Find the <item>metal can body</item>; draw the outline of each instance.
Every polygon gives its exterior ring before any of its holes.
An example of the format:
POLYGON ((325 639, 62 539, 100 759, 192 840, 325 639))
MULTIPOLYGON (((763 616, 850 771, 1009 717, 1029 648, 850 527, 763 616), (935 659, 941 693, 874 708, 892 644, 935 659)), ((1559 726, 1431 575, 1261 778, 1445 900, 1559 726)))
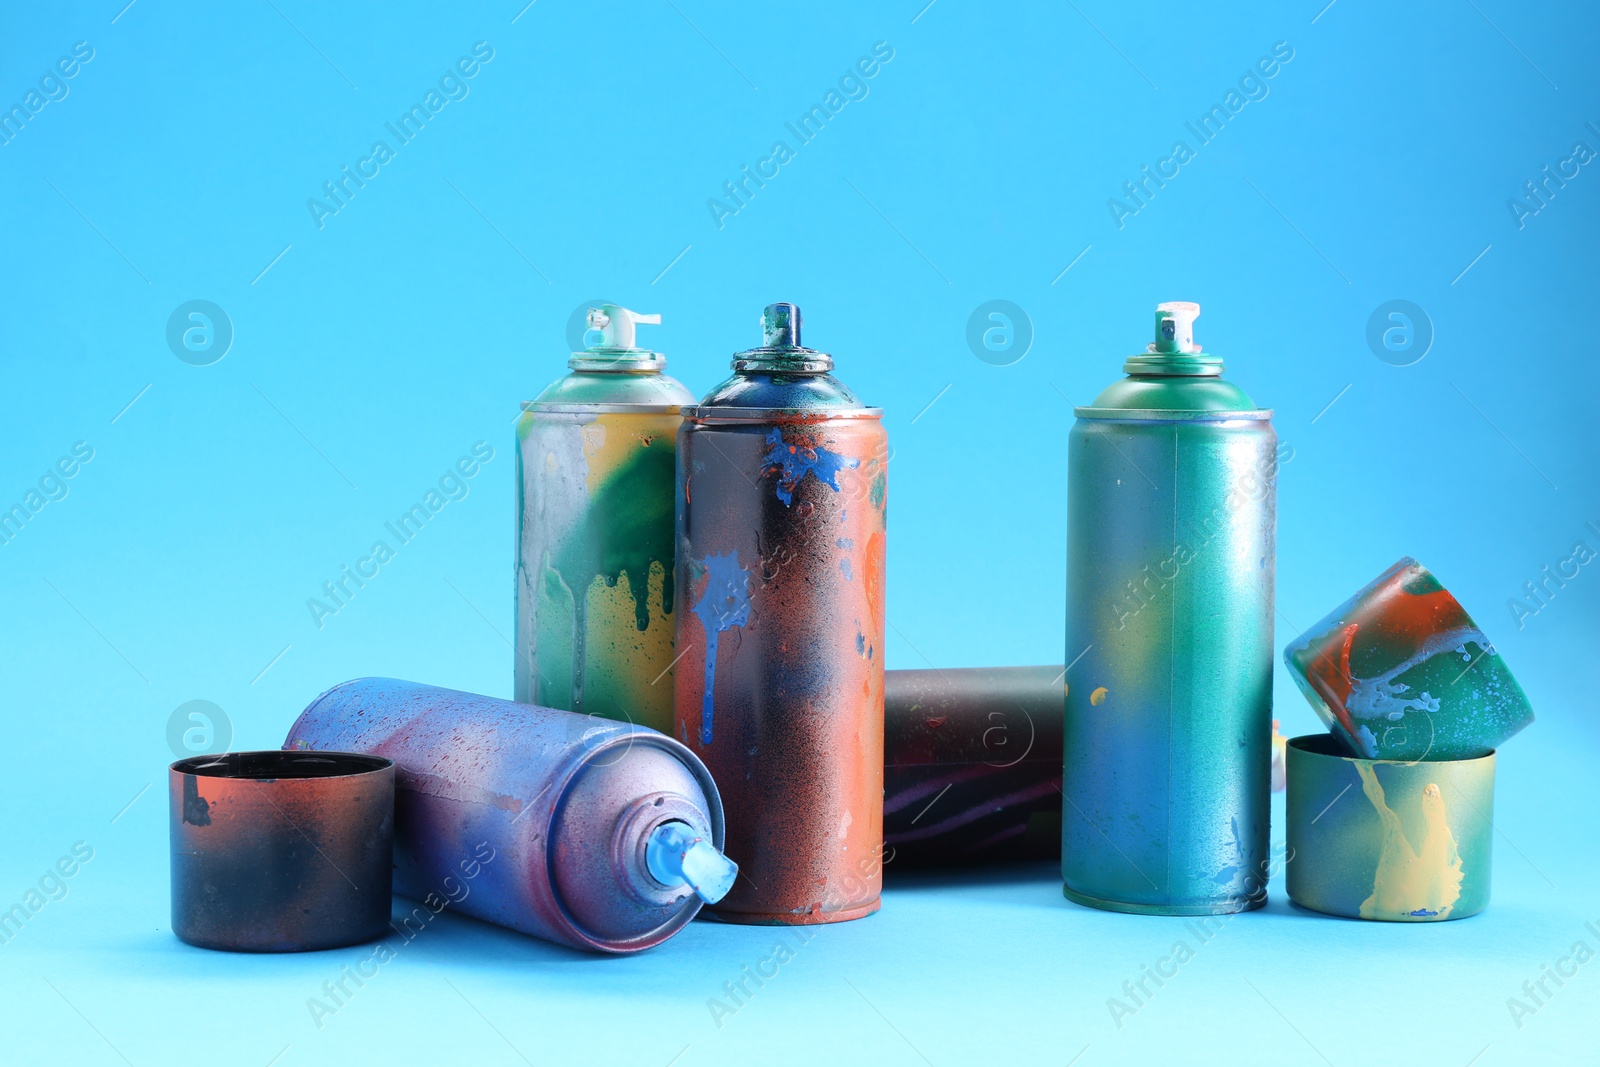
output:
POLYGON ((1284 648, 1284 664, 1318 715, 1351 754, 1374 760, 1466 760, 1487 754, 1534 720, 1532 706, 1501 655, 1465 609, 1429 570, 1410 557, 1403 558, 1284 648))
POLYGON ((206 755, 179 760, 169 768, 172 930, 179 939, 203 948, 251 952, 285 952, 330 949, 374 940, 389 931, 391 908, 391 868, 396 772, 390 760, 346 752, 295 753, 267 751, 206 755))
POLYGON ((886 671, 885 681, 885 858, 896 866, 971 865, 1027 860, 1054 860, 1060 856, 1064 667, 1034 666, 886 671))
POLYGON ((1459 760, 1395 761, 1350 757, 1339 739, 1329 733, 1298 737, 1288 742, 1287 850, 1286 889, 1295 904, 1329 914, 1376 921, 1425 922, 1464 918, 1479 913, 1489 904, 1491 885, 1495 753, 1459 760))
POLYGON ((672 936, 695 916, 701 901, 689 888, 660 886, 644 874, 644 842, 663 821, 681 821, 721 846, 723 823, 717 790, 701 762, 670 738, 639 727, 393 679, 371 678, 344 683, 319 697, 289 730, 285 749, 336 748, 387 756, 397 767, 394 891, 419 899, 448 901, 457 911, 549 940, 595 951, 626 953, 648 948, 672 936))
POLYGON ((673 558, 673 493, 676 433, 681 420, 677 405, 528 404, 518 425, 518 501, 515 628, 516 660, 515 695, 519 701, 635 722, 663 732, 671 731, 674 585, 673 558))
POLYGON ((878 909, 882 860, 884 575, 887 444, 879 409, 807 411, 702 406, 687 409, 679 440, 677 583, 685 604, 677 617, 677 736, 705 761, 722 789, 729 816, 727 853, 746 874, 711 914, 736 922, 801 924, 843 921, 878 909))
POLYGON ((1264 904, 1269 819, 1276 447, 1269 410, 1192 411, 1080 408, 1069 442, 1067 659, 1072 666, 1066 700, 1062 861, 1066 895, 1082 904, 1130 912, 1193 914, 1244 910, 1264 904))

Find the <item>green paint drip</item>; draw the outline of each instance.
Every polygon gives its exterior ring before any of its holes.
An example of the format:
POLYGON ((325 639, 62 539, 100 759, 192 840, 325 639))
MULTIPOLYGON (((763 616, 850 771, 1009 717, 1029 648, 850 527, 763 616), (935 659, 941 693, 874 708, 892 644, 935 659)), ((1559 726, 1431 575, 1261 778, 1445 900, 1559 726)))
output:
POLYGON ((634 600, 636 628, 644 632, 649 626, 649 576, 651 563, 659 563, 664 570, 663 613, 669 616, 673 609, 674 512, 673 507, 674 453, 664 442, 662 447, 643 446, 595 490, 583 523, 568 539, 553 565, 572 592, 575 610, 574 665, 582 665, 578 654, 586 621, 586 594, 597 576, 613 588, 625 574, 634 600))

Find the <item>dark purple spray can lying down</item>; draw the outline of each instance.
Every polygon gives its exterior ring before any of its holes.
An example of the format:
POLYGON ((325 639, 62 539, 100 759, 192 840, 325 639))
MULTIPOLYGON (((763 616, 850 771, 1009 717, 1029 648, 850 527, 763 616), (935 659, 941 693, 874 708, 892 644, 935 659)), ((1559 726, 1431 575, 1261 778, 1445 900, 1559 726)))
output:
POLYGON ((629 724, 392 679, 366 678, 340 684, 314 701, 291 728, 283 748, 337 750, 385 756, 395 762, 394 890, 409 897, 451 899, 457 911, 546 939, 593 951, 629 954, 670 938, 693 918, 705 900, 721 899, 738 870, 721 855, 725 822, 717 789, 701 761, 671 737, 629 724), (470 894, 460 893, 463 862, 475 872, 470 894))
POLYGON ((1037 666, 886 671, 885 690, 884 860, 890 870, 911 865, 977 865, 1010 861, 1059 859, 1060 843, 1065 668, 1037 666))

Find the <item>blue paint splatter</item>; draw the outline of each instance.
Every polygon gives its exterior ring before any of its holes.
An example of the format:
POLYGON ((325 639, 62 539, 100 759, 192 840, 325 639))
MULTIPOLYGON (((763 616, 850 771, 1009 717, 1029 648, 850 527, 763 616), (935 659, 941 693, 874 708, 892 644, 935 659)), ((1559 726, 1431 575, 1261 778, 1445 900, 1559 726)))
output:
POLYGON ((1232 884, 1245 868, 1245 863, 1237 820, 1235 816, 1231 821, 1232 841, 1235 862, 1222 868, 1214 878, 1215 883, 1221 885, 1232 884))
POLYGON ((764 439, 769 448, 764 458, 763 476, 769 471, 777 471, 779 475, 776 490, 778 498, 788 506, 792 504, 794 491, 808 473, 837 492, 840 488, 835 478, 840 470, 857 468, 858 461, 813 444, 809 435, 796 435, 795 444, 785 443, 781 430, 772 429, 764 439))
POLYGON ((700 564, 706 571, 707 579, 705 590, 693 609, 702 623, 707 639, 701 733, 701 743, 709 745, 713 739, 715 669, 720 633, 734 626, 742 626, 747 622, 750 609, 749 580, 748 572, 740 566, 736 551, 727 554, 707 556, 700 564))
POLYGON ((848 558, 840 560, 840 569, 847 580, 853 580, 853 573, 849 559, 848 558))
POLYGON ((853 549, 854 545, 853 539, 849 538, 840 538, 836 540, 837 547, 848 550, 853 549))
POLYGON ((856 639, 856 647, 859 654, 864 654, 866 649, 866 644, 864 634, 858 632, 856 639))
POLYGON ((1420 908, 1408 913, 1411 917, 1434 917, 1440 913, 1434 910, 1430 910, 1426 908, 1420 908))

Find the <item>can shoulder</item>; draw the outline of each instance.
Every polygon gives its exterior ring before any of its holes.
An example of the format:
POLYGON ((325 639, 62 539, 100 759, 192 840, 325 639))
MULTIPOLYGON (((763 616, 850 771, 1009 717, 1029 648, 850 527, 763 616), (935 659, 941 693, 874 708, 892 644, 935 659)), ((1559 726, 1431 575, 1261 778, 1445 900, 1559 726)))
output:
POLYGON ((663 373, 608 373, 572 372, 552 382, 531 403, 540 407, 562 405, 635 405, 643 407, 678 407, 695 403, 695 397, 681 382, 663 373))
POLYGON ((811 410, 851 410, 866 408, 863 403, 846 385, 830 374, 797 374, 748 372, 734 374, 714 388, 699 403, 700 408, 733 408, 811 410))
POLYGON ((1131 375, 1111 384, 1097 396, 1087 410, 1114 414, 1119 411, 1252 412, 1263 411, 1241 387, 1219 377, 1175 376, 1171 377, 1131 375))

